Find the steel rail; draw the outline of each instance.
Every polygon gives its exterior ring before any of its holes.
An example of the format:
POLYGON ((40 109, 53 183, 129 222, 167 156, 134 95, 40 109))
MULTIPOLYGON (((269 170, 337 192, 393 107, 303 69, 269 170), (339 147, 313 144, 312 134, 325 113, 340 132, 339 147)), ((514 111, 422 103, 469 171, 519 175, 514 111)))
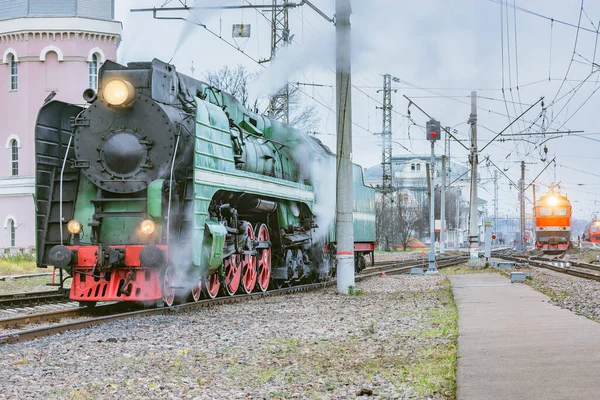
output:
POLYGON ((36 296, 53 294, 57 294, 61 293, 57 290, 47 290, 49 291, 27 292, 14 293, 4 294, 0 294, 0 301, 2 300, 18 298, 22 298, 30 296, 36 296))
POLYGON ((0 308, 5 308, 9 306, 20 306, 34 304, 54 302, 59 302, 69 300, 64 295, 64 294, 57 291, 49 291, 45 292, 20 293, 5 295, 0 295, 0 308))
POLYGON ((519 257, 513 256, 501 256, 498 258, 502 258, 507 260, 521 262, 525 262, 536 267, 543 268, 570 275, 586 279, 600 281, 600 274, 583 272, 578 270, 572 269, 573 267, 578 268, 588 268, 588 266, 584 266, 580 263, 576 263, 572 262, 570 267, 562 267, 554 265, 551 260, 544 261, 528 258, 524 256, 519 257))
MULTIPOLYGON (((0 344, 10 344, 39 338, 68 331, 83 329, 114 320, 133 317, 165 314, 223 304, 234 303, 255 299, 319 289, 335 284, 335 279, 331 281, 272 290, 266 292, 237 295, 228 297, 221 297, 214 299, 206 299, 196 302, 177 305, 170 307, 138 310, 112 313, 115 309, 115 304, 89 309, 81 308, 12 318, 0 319, 0 327, 6 328, 15 327, 32 323, 58 320, 68 317, 75 317, 106 312, 111 314, 80 320, 13 332, 0 335, 0 344)), ((360 275, 355 278, 359 281, 377 275, 384 271, 389 274, 409 272, 411 268, 423 265, 418 263, 360 275)), ((468 257, 464 256, 458 256, 440 259, 440 268, 465 262, 468 257)), ((123 306, 123 302, 116 306, 123 306)))
POLYGON ((591 264, 591 263, 575 261, 571 260, 566 260, 554 258, 550 258, 541 256, 534 256, 528 258, 524 256, 516 255, 514 256, 523 260, 530 260, 546 262, 552 263, 553 262, 559 262, 568 263, 570 267, 573 267, 593 270, 600 271, 600 265, 591 264))

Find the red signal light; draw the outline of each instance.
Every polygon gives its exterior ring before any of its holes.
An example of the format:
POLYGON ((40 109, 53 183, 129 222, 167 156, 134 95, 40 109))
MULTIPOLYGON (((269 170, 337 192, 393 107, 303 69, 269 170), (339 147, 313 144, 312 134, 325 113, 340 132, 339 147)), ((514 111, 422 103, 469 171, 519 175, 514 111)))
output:
POLYGON ((435 132, 431 132, 431 136, 434 137, 438 136, 437 135, 437 133, 435 132))

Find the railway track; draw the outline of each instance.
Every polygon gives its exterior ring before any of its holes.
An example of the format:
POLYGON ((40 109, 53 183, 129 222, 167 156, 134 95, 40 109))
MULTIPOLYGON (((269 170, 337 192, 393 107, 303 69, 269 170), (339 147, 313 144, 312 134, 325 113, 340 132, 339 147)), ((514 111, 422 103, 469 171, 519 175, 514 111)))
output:
POLYGON ((499 257, 508 260, 518 262, 525 262, 533 266, 547 269, 586 279, 600 281, 600 274, 581 271, 580 269, 585 269, 597 271, 600 271, 600 266, 598 266, 593 264, 569 261, 548 259, 543 257, 531 257, 514 255, 512 256, 505 255, 499 257))
MULTIPOLYGON (((15 330, 0 335, 0 344, 8 344, 26 341, 51 335, 90 327, 114 320, 132 317, 165 314, 223 304, 233 303, 272 296, 315 290, 327 287, 335 284, 335 280, 327 282, 301 285, 286 288, 270 290, 265 293, 255 293, 201 300, 197 302, 187 303, 164 308, 134 309, 132 305, 124 303, 100 306, 93 309, 79 308, 36 314, 25 316, 0 319, 0 329, 14 329, 15 330), (51 325, 27 329, 20 329, 24 326, 38 323, 51 323, 51 325), (73 321, 59 322, 70 318, 76 319, 73 321)), ((381 265, 365 269, 364 273, 356 277, 356 281, 360 281, 369 277, 380 275, 383 271, 387 274, 398 274, 410 272, 411 268, 422 267, 428 262, 422 259, 397 262, 390 265, 381 265)), ((444 257, 438 261, 439 269, 464 262, 469 258, 465 256, 457 256, 453 257, 444 257)))
POLYGON ((0 295, 0 309, 4 309, 8 307, 23 306, 42 304, 43 303, 67 301, 64 295, 61 291, 42 291, 40 292, 31 292, 19 293, 0 295))

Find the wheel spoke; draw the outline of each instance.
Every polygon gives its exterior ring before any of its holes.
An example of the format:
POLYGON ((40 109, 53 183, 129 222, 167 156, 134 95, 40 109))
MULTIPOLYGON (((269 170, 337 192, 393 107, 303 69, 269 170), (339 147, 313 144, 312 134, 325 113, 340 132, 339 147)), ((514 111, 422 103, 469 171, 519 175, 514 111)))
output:
MULTIPOLYGON (((257 270, 258 270, 257 288, 261 291, 266 291, 269 285, 271 274, 271 248, 263 249, 258 249, 258 253, 257 257, 259 261, 257 262, 258 266, 257 270)), ((265 224, 260 224, 256 230, 256 234, 259 242, 265 242, 269 240, 269 235, 267 227, 265 224)))
POLYGON ((225 274, 224 291, 226 295, 234 295, 238 290, 241 278, 241 271, 239 267, 238 257, 237 254, 233 254, 225 259, 225 274))
POLYGON ((201 279, 197 279, 196 283, 192 284, 191 291, 191 296, 190 296, 192 301, 196 302, 200 300, 202 291, 202 281, 201 279))
MULTIPOLYGON (((246 254, 242 256, 243 263, 241 267, 242 277, 242 288, 243 292, 247 293, 251 293, 256 285, 257 277, 257 257, 254 255, 246 254)), ((254 241, 255 237, 254 231, 251 225, 248 222, 246 232, 248 237, 250 241, 254 241)))
POLYGON ((171 307, 175 300, 175 290, 170 286, 173 286, 173 281, 172 270, 170 267, 165 270, 163 277, 162 284, 163 300, 166 306, 171 307))
POLYGON ((220 282, 219 278, 218 273, 214 273, 214 274, 207 276, 203 278, 204 282, 203 288, 205 295, 209 298, 214 298, 218 295, 220 287, 220 282))

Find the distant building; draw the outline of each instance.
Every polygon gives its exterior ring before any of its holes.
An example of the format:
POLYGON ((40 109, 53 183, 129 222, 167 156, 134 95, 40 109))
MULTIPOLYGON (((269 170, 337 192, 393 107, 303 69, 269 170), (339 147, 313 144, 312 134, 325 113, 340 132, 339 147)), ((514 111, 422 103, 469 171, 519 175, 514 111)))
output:
POLYGON ((74 103, 83 103, 82 92, 89 87, 96 89, 98 69, 107 60, 115 60, 122 30, 121 23, 114 21, 114 0, 0 0, 0 118, 2 125, 0 132, 0 222, 0 251, 5 252, 9 249, 27 249, 35 246, 34 170, 34 126, 37 113, 45 100, 51 98, 74 103))
MULTIPOLYGON (((412 199, 420 202, 426 201, 428 189, 427 176, 427 165, 431 159, 430 155, 398 155, 392 157, 392 185, 398 194, 404 195, 406 199, 412 199)), ((445 166, 449 172, 446 184, 452 184, 452 188, 459 190, 462 207, 466 206, 470 200, 470 170, 465 166, 450 162, 445 166)), ((468 239, 468 213, 460 215, 459 229, 448 233, 448 240, 453 243, 457 240, 460 244, 468 239)), ((364 173, 365 184, 380 189, 382 182, 382 166, 380 164, 366 169, 364 173)), ((478 216, 480 232, 483 232, 483 220, 486 213, 487 201, 478 197, 478 216)), ((441 156, 435 156, 435 186, 441 185, 442 167, 441 156)), ((456 220, 456 215, 448 215, 445 221, 456 220)))
MULTIPOLYGON (((402 193, 406 193, 416 198, 427 194, 427 165, 430 161, 430 155, 425 155, 421 156, 415 155, 400 155, 392 157, 392 186, 402 193)), ((445 166, 450 173, 447 179, 447 184, 454 182, 453 186, 466 190, 462 190, 463 198, 468 202, 468 192, 470 176, 469 170, 464 166, 450 162, 445 166)), ((379 164, 366 169, 364 176, 365 184, 375 187, 380 187, 382 183, 382 166, 379 164)), ((442 165, 441 160, 441 156, 436 156, 435 167, 436 185, 441 184, 442 165)))

